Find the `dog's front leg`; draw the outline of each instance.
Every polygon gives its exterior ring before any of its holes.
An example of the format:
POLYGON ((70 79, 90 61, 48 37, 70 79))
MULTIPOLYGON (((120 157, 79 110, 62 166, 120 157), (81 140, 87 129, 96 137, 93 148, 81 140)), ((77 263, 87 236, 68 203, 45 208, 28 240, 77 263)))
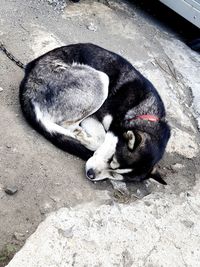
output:
POLYGON ((103 143, 105 139, 105 136, 106 134, 103 126, 94 116, 90 116, 82 121, 80 125, 75 129, 75 133, 77 137, 78 140, 85 146, 89 149, 93 151, 96 151, 103 143))
POLYGON ((80 126, 79 126, 73 131, 73 135, 74 134, 76 139, 83 145, 87 148, 92 151, 96 151, 99 147, 102 144, 103 140, 99 140, 99 139, 89 134, 80 126))

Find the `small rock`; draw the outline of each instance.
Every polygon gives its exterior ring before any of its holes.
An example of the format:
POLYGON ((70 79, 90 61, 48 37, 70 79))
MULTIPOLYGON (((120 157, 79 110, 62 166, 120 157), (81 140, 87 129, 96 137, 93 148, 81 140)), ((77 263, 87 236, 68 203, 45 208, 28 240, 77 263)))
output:
POLYGON ((122 192, 115 189, 113 193, 113 199, 117 202, 122 203, 126 204, 124 203, 129 203, 130 199, 130 195, 126 195, 126 192, 125 194, 122 192))
POLYGON ((41 215, 43 215, 52 211, 52 207, 50 203, 47 202, 45 203, 40 207, 40 211, 41 215))
POLYGON ((94 23, 90 23, 87 27, 88 30, 96 32, 97 30, 97 26, 94 25, 94 23))
POLYGON ((179 194, 180 198, 184 198, 185 197, 185 193, 183 192, 182 192, 179 194))
POLYGON ((58 182, 54 183, 56 186, 61 186, 63 184, 61 183, 58 182))
POLYGON ((16 186, 12 186, 4 188, 5 193, 9 195, 15 195, 13 194, 17 193, 18 189, 16 186))
POLYGON ((73 236, 73 230, 74 226, 70 227, 70 228, 65 230, 61 229, 58 229, 59 234, 60 234, 67 238, 72 238, 73 236))
POLYGON ((11 145, 6 145, 6 147, 10 149, 11 147, 11 145))
POLYGON ((3 90, 2 86, 1 88, 0 86, 0 92, 4 91, 3 90))
POLYGON ((149 201, 144 201, 144 204, 148 207, 150 207, 152 203, 149 201))
POLYGON ((3 198, 5 195, 5 193, 0 190, 0 199, 4 199, 3 198))
POLYGON ((188 228, 192 228, 194 226, 194 222, 190 220, 182 220, 184 221, 180 221, 184 224, 184 226, 188 228))
POLYGON ((18 241, 24 241, 25 237, 25 235, 21 233, 17 232, 14 232, 13 237, 18 241))
POLYGON ((123 194, 124 193, 129 194, 128 187, 127 189, 126 183, 120 181, 110 180, 110 182, 115 190, 117 190, 123 194))
POLYGON ((151 194, 151 191, 147 189, 145 185, 142 187, 142 186, 136 190, 137 191, 132 194, 135 198, 140 199, 141 199, 150 194, 151 194))
POLYGON ((181 169, 185 166, 183 164, 177 163, 172 165, 171 166, 173 170, 176 170, 181 169))
POLYGON ((138 190, 136 191, 139 196, 141 193, 140 189, 136 189, 138 190))
POLYGON ((145 180, 145 185, 147 188, 151 186, 151 183, 148 179, 146 182, 145 180))
POLYGON ((0 186, 0 199, 2 199, 3 198, 5 194, 3 185, 1 183, 0 186))

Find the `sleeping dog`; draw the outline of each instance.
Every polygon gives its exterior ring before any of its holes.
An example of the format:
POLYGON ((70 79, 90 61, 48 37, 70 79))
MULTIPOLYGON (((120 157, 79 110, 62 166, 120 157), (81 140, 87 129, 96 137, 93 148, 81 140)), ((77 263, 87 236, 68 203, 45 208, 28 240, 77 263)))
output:
POLYGON ((114 53, 92 44, 84 44, 80 43, 57 48, 32 61, 26 66, 25 75, 20 87, 20 101, 23 113, 30 124, 54 144, 64 150, 86 160, 86 177, 93 181, 97 181, 106 179, 132 181, 141 181, 151 177, 165 183, 155 171, 154 167, 163 155, 170 136, 170 129, 165 119, 165 109, 162 100, 153 85, 126 60, 122 57, 114 53))

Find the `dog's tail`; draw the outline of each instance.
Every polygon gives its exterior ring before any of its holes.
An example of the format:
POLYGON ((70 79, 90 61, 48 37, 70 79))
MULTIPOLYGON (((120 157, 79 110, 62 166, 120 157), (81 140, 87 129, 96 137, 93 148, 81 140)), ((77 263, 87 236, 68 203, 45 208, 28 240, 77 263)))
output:
POLYGON ((66 129, 51 121, 47 119, 47 120, 39 116, 35 112, 37 108, 34 104, 30 102, 25 100, 22 93, 20 93, 20 102, 23 114, 30 125, 52 143, 59 148, 67 152, 85 160, 89 159, 93 154, 93 152, 88 149, 84 146, 77 140, 71 136, 67 129, 66 129))
POLYGON ((67 152, 80 158, 84 160, 88 160, 93 154, 93 152, 88 149, 84 146, 77 140, 71 137, 67 136, 63 134, 57 133, 59 132, 50 133, 44 129, 42 125, 40 125, 40 130, 37 128, 49 141, 59 148, 67 152))

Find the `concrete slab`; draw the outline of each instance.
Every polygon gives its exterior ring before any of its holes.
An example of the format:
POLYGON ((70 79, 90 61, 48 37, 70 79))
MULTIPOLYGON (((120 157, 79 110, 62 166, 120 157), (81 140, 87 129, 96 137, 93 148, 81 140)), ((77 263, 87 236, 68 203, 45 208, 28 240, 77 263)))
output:
POLYGON ((58 211, 53 213, 42 223, 41 223, 36 231, 27 241, 23 248, 6 267, 56 267, 75 266, 79 267, 90 266, 130 266, 138 267, 153 266, 159 267, 164 266, 168 267, 199 266, 200 252, 200 241, 199 234, 200 230, 199 211, 200 201, 198 196, 200 192, 200 183, 198 183, 192 192, 188 192, 179 196, 172 194, 170 196, 162 193, 153 194, 136 203, 127 205, 114 203, 109 199, 103 203, 93 203, 80 205, 72 209, 63 208, 58 211))

